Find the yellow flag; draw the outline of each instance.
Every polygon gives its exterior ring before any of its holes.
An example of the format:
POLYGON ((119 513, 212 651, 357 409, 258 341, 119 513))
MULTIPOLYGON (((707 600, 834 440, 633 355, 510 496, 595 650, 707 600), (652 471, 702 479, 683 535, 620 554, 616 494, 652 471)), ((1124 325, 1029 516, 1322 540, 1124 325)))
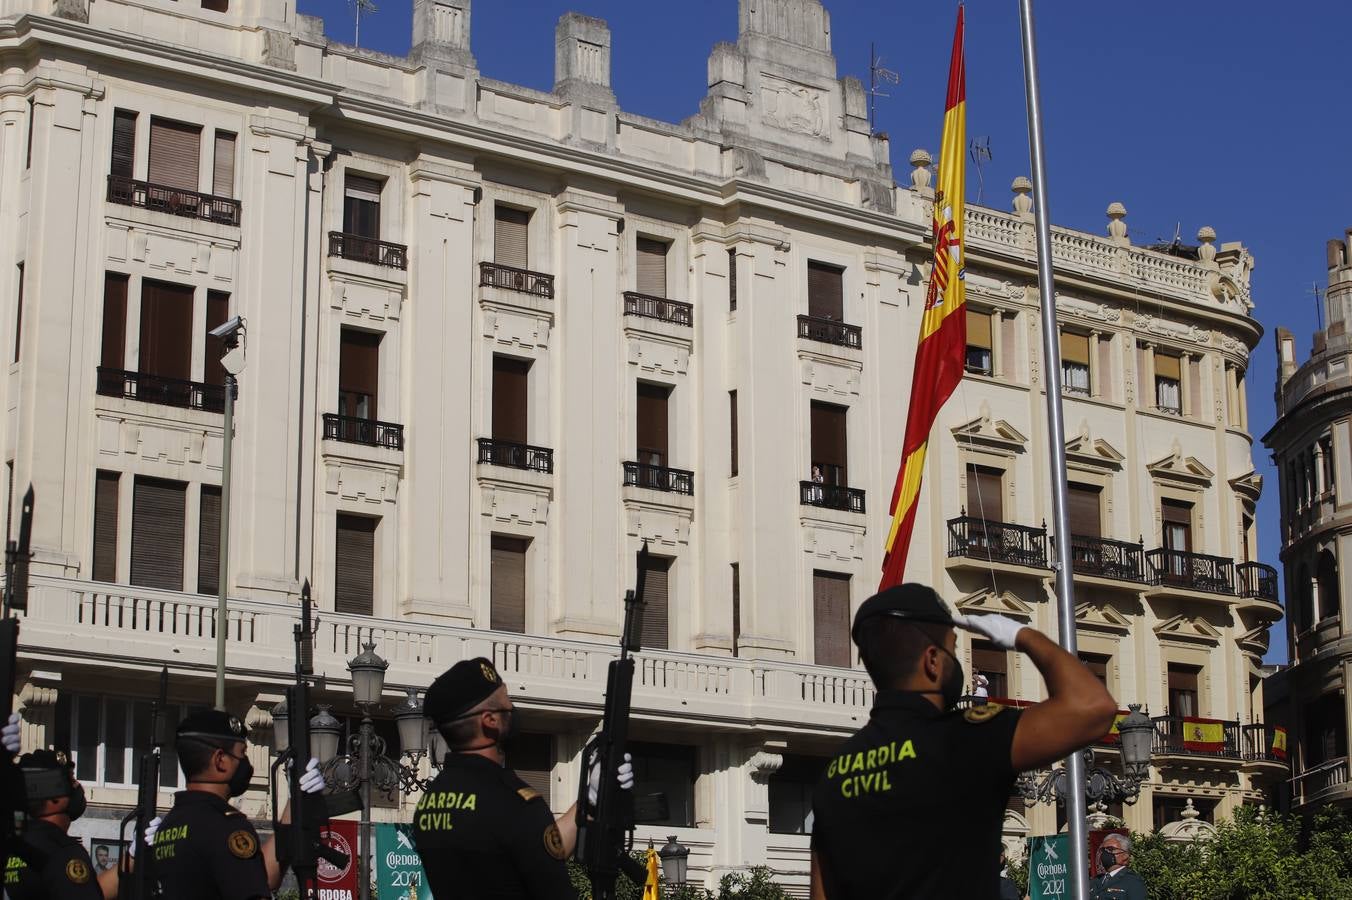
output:
POLYGON ((656 851, 650 847, 647 852, 647 858, 646 862, 647 874, 641 900, 660 900, 658 857, 656 851))

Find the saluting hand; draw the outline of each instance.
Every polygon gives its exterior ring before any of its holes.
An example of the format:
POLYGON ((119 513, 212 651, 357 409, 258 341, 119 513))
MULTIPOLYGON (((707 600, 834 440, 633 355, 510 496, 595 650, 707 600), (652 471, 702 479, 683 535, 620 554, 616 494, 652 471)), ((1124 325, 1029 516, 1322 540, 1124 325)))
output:
POLYGON ((989 614, 985 615, 956 616, 952 619, 956 625, 984 636, 1003 649, 1014 649, 1018 633, 1027 626, 1023 623, 1006 616, 998 614, 989 614))
POLYGON ((7 753, 11 755, 19 753, 21 748, 20 733, 20 715, 17 711, 10 714, 8 721, 0 730, 0 742, 7 753))

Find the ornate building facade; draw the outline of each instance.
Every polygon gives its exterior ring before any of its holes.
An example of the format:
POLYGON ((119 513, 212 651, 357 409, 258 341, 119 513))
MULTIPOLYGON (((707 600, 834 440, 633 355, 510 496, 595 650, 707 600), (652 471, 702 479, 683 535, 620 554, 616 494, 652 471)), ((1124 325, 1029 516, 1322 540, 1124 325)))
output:
MULTIPOLYGON (((677 833, 700 877, 765 862, 789 885, 805 884, 811 782, 834 745, 866 720, 873 693, 848 640, 851 612, 876 586, 928 268, 930 156, 916 150, 905 185, 894 184, 888 137, 870 133, 861 83, 837 75, 827 11, 815 0, 740 0, 737 42, 714 47, 699 113, 675 125, 620 110, 610 84, 611 34, 605 22, 571 13, 556 23, 556 87, 547 93, 482 77, 470 48, 471 0, 415 0, 411 54, 398 58, 339 44, 284 0, 0 0, 0 336, 13 350, 0 426, 12 486, 35 486, 31 611, 24 617, 19 694, 27 745, 69 745, 96 814, 81 824, 92 835, 129 801, 156 670, 169 661, 174 705, 211 702, 225 378, 210 330, 235 314, 247 321, 234 444, 229 550, 228 702, 255 727, 256 770, 267 772, 269 714, 287 680, 299 589, 309 579, 321 611, 314 659, 335 712, 352 722, 346 663, 369 640, 389 663, 387 708, 462 657, 492 657, 532 722, 515 762, 562 807, 576 792, 579 749, 594 728, 641 542, 653 550, 634 702, 640 787, 669 795, 669 821, 640 828, 640 838, 677 833)), ((1110 205, 1106 236, 1055 228, 1081 652, 1116 696, 1157 716, 1156 763, 1140 804, 1121 812, 1136 829, 1175 818, 1190 799, 1205 818, 1260 800, 1286 771, 1264 719, 1258 664, 1280 611, 1274 572, 1254 560, 1253 508, 1260 491, 1246 426, 1245 366, 1262 330, 1252 317, 1249 252, 1203 228, 1199 247, 1169 252, 1132 245, 1121 204, 1110 205)), ((1001 611, 1055 634, 1031 185, 1019 178, 1009 212, 974 206, 968 212, 969 375, 937 422, 909 576, 935 584, 963 612, 1001 611)), ((1026 661, 962 637, 960 656, 994 696, 1036 701, 1042 684, 1026 661)), ((1007 839, 1056 829, 1056 811, 1011 798, 1007 839)), ((261 781, 244 808, 265 811, 261 781)), ((923 103, 916 135, 937 127, 923 103)))

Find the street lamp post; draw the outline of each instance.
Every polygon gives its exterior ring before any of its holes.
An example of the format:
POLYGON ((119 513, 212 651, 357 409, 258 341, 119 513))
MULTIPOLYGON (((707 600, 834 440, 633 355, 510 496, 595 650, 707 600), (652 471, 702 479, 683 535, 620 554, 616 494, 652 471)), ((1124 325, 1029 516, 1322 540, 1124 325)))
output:
POLYGON ((225 710, 225 662, 228 625, 227 593, 228 587, 229 533, 232 468, 232 449, 234 429, 234 406, 238 391, 237 375, 243 371, 245 360, 245 320, 237 315, 211 331, 209 335, 223 342, 221 364, 225 372, 220 519, 218 541, 218 604, 216 622, 216 651, 215 709, 225 710))

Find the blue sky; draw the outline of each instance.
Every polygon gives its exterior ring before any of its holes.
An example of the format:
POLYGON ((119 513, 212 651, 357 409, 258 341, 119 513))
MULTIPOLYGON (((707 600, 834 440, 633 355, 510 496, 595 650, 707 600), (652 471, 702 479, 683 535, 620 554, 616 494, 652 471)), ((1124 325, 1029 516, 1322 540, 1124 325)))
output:
MULTIPOLYGON (((1307 355, 1316 320, 1311 283, 1325 283, 1324 243, 1352 224, 1352 117, 1347 116, 1346 36, 1352 33, 1352 4, 1342 0, 1306 0, 1288 7, 1243 0, 1209 4, 1144 0, 1113 4, 1075 0, 1041 0, 1037 4, 1051 212, 1056 223, 1103 234, 1107 203, 1123 201, 1132 239, 1139 244, 1173 237, 1176 226, 1189 243, 1203 224, 1216 228, 1219 242, 1241 240, 1257 257, 1252 291, 1266 335, 1252 358, 1248 385, 1251 430, 1259 438, 1272 425, 1275 364, 1271 332, 1280 324, 1296 332, 1300 354, 1307 355)), ((484 75, 548 91, 553 85, 554 23, 570 9, 608 19, 613 33, 613 82, 620 105, 629 111, 674 123, 696 112, 706 87, 706 58, 713 43, 737 37, 737 0, 685 0, 678 4, 636 0, 479 0, 473 6, 473 48, 484 75)), ((839 73, 867 79, 870 40, 902 80, 879 105, 878 128, 891 134, 894 167, 905 182, 910 150, 921 145, 937 153, 948 55, 956 7, 952 2, 869 3, 862 0, 827 0, 839 73)), ((1010 180, 1029 171, 1016 0, 974 0, 967 7, 968 136, 989 136, 994 159, 984 166, 985 203, 1007 207, 1010 180)), ((378 12, 363 17, 361 46, 401 55, 408 51, 412 0, 380 0, 378 12)), ((1259 445, 1253 455, 1266 482, 1259 512, 1260 559, 1277 566, 1279 546, 1277 485, 1268 452, 1259 445)), ((330 37, 351 43, 354 23, 349 0, 299 0, 300 12, 324 16, 330 37)), ((1285 661, 1284 622, 1273 637, 1272 661, 1285 661)), ((977 178, 969 173, 969 198, 976 200, 977 178)))

